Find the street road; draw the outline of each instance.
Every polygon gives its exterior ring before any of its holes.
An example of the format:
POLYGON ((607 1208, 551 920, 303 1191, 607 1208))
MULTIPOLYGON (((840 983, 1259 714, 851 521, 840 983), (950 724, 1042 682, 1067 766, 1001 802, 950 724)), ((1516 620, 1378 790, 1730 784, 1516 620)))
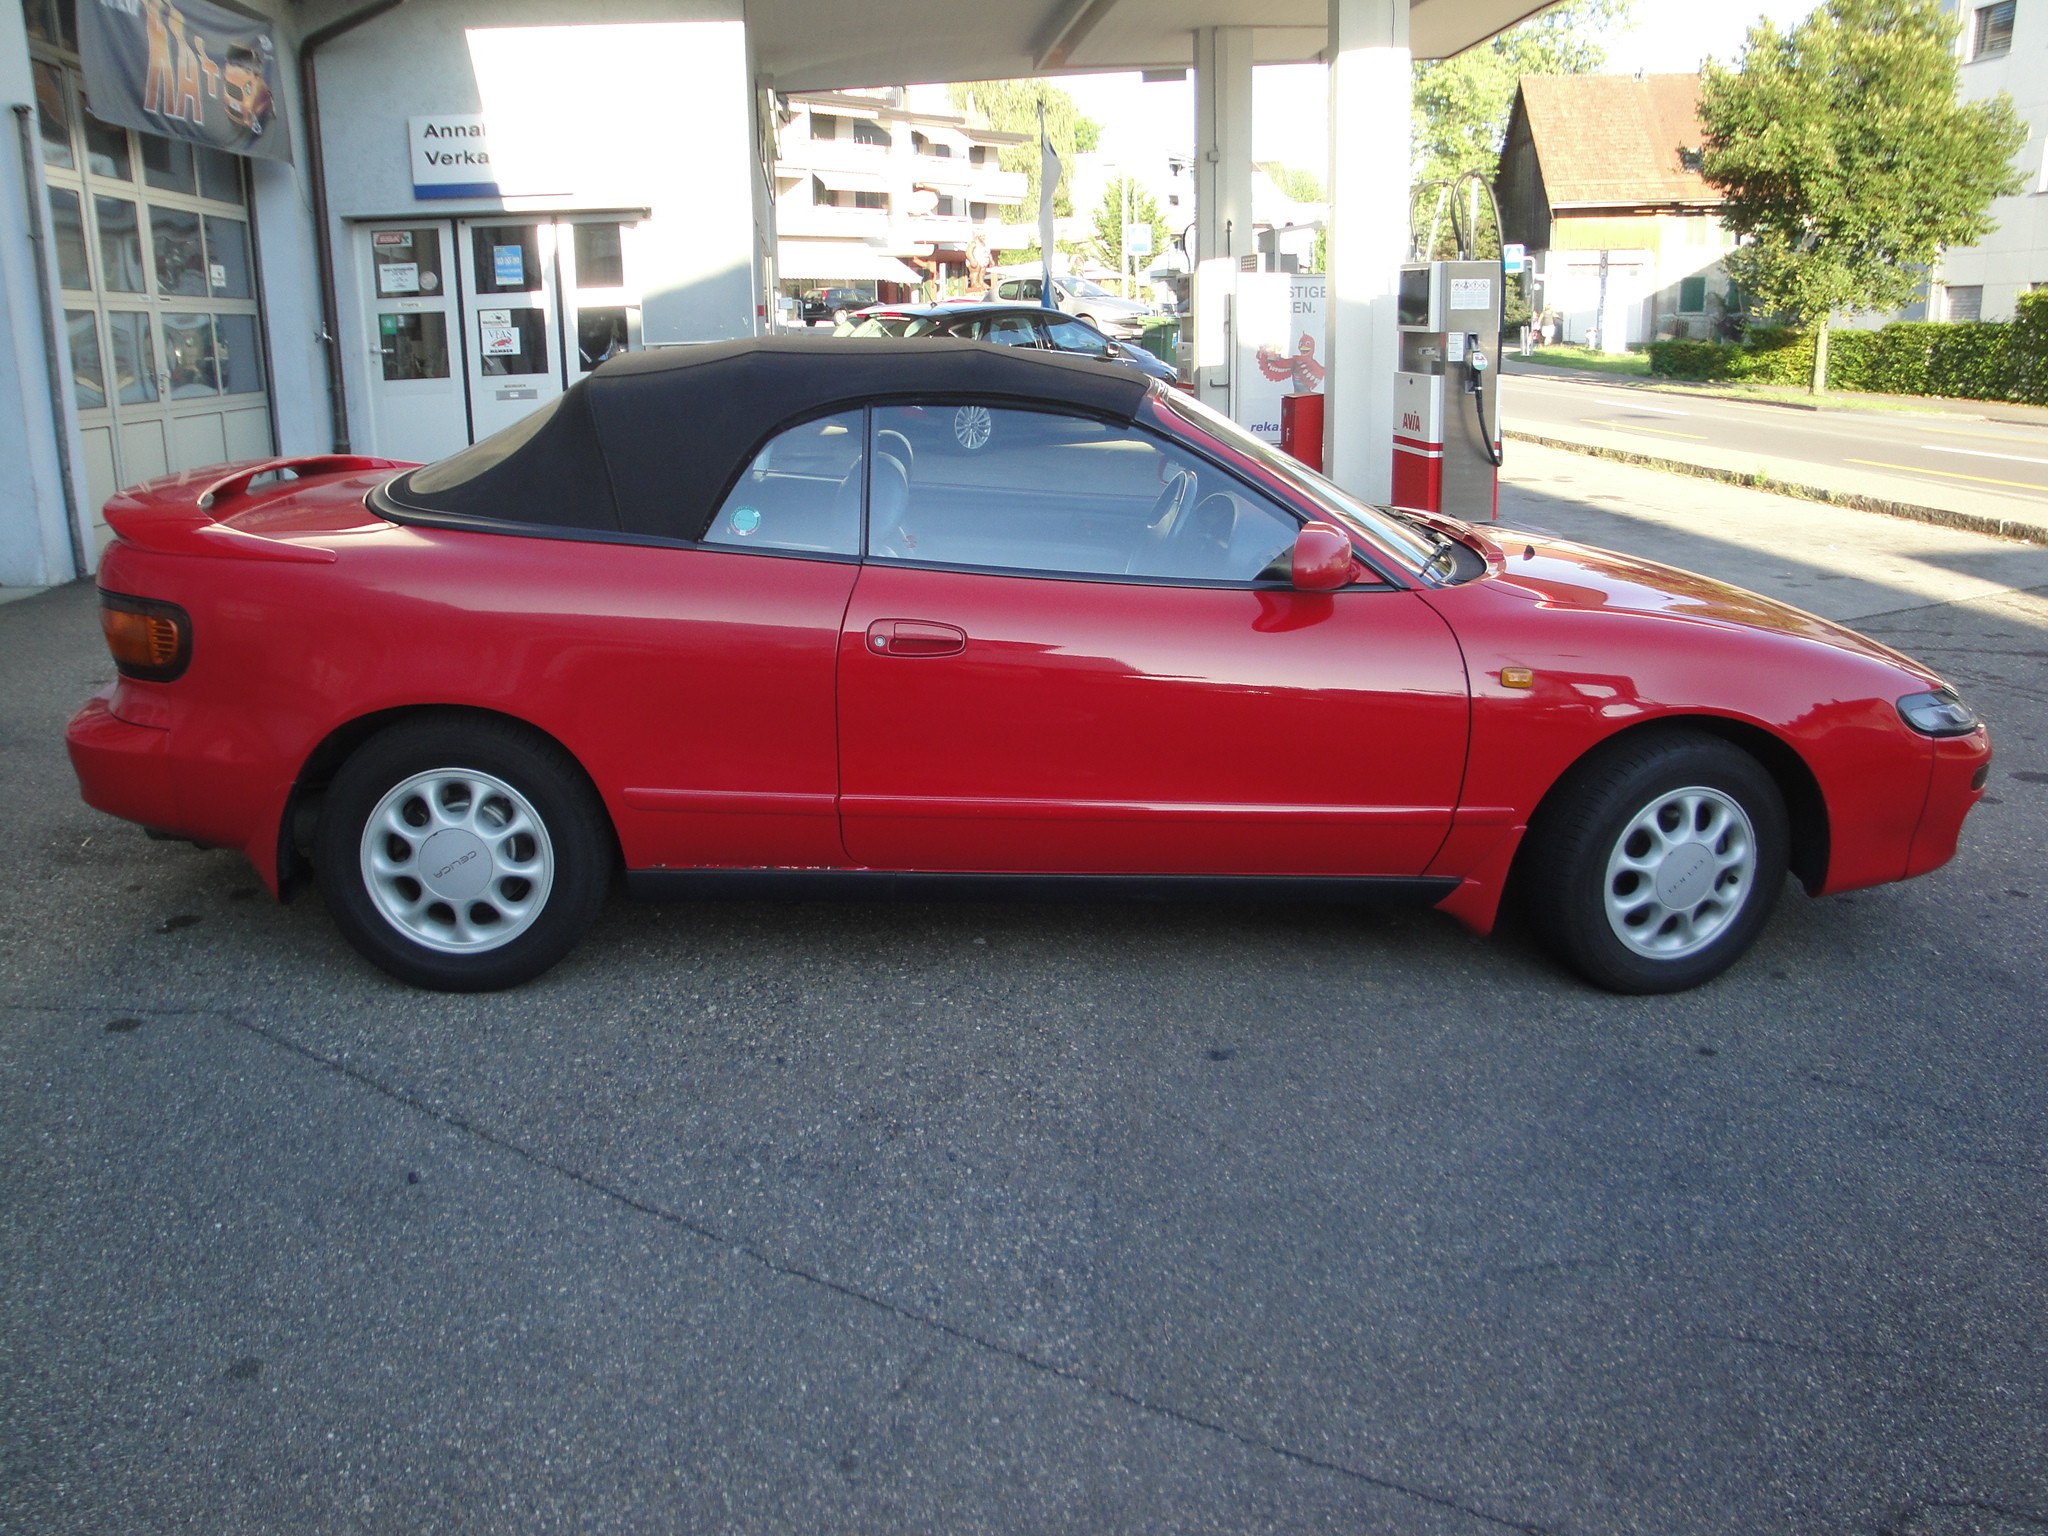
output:
POLYGON ((1865 478, 1874 474, 1892 477, 1898 500, 1912 501, 1914 485, 1958 488, 2011 499, 2039 512, 2048 501, 2048 432, 2038 427, 1913 412, 1815 411, 1633 388, 1627 385, 1514 372, 1503 377, 1502 418, 1504 428, 1547 436, 1570 435, 1589 429, 1617 438, 1644 455, 1688 459, 1696 449, 1725 450, 1764 459, 1808 464, 1865 478))
POLYGON ((1297 1532, 2038 1535, 2048 1522, 2048 636, 2048 551, 1523 445, 1513 454, 1502 519, 1731 574, 1932 660, 1994 723, 1999 758, 1954 865, 1915 882, 1815 902, 1790 889, 1754 953, 1711 987, 1668 1000, 1596 994, 1547 964, 1517 927, 1481 942, 1441 916, 1310 907, 613 903, 578 952, 531 987, 483 998, 409 992, 353 955, 311 892, 276 907, 234 854, 159 843, 80 804, 60 746, 65 717, 110 670, 85 585, 0 609, 0 1532, 1297 1532))

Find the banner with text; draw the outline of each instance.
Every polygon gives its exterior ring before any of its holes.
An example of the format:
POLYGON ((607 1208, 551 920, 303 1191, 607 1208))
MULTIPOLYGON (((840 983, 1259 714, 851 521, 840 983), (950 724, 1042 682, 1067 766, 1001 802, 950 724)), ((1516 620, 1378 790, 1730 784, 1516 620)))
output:
POLYGON ((99 119, 244 155, 290 161, 289 128, 281 112, 280 73, 271 24, 205 0, 77 0, 80 50, 90 111, 99 119))
POLYGON ((1324 275, 1238 272, 1232 309, 1235 350, 1231 415, 1243 428, 1276 444, 1280 437, 1280 398, 1287 393, 1321 393, 1324 379, 1324 325, 1327 279, 1324 275))

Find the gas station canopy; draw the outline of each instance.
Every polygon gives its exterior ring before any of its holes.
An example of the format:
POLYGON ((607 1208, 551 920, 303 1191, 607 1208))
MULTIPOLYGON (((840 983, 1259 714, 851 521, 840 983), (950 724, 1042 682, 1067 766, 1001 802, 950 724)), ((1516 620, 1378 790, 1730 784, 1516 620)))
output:
MULTIPOLYGON (((779 90, 828 89, 921 82, 999 79, 1053 74, 1188 68, 1194 61, 1194 34, 1210 28, 1252 28, 1255 63, 1305 63, 1325 56, 1330 0, 1016 0, 992 6, 963 7, 954 0, 893 0, 885 4, 838 3, 820 6, 813 0, 748 0, 747 21, 763 83, 779 90)), ((1545 8, 1549 0, 1410 0, 1409 47, 1416 58, 1444 57, 1460 51, 1545 8)))

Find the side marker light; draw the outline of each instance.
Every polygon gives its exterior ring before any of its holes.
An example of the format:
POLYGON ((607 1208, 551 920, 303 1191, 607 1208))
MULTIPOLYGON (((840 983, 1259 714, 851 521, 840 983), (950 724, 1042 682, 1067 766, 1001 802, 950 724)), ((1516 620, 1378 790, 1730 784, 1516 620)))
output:
POLYGON ((1503 687, 1526 690, 1533 687, 1533 670, 1526 667, 1504 667, 1499 674, 1499 681, 1503 687))

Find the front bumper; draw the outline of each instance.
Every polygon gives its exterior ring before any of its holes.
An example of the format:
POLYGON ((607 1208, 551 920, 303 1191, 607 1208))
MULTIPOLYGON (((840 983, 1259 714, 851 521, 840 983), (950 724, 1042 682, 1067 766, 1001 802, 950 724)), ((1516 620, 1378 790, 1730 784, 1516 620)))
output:
POLYGON ((1993 755, 1988 730, 1982 726, 1968 735, 1936 739, 1927 795, 1912 842, 1903 876, 1912 877, 1940 867, 1954 856, 1964 820, 1982 797, 1993 755))

